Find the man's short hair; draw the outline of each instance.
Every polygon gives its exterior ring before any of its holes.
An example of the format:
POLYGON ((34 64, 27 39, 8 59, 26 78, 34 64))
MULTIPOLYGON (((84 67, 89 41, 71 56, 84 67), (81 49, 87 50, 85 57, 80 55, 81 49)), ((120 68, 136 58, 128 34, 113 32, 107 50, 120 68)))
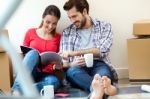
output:
POLYGON ((74 7, 78 10, 77 11, 81 12, 82 13, 84 9, 86 9, 88 14, 89 10, 89 5, 87 1, 88 0, 70 0, 66 2, 63 7, 65 11, 66 10, 67 11, 74 7))

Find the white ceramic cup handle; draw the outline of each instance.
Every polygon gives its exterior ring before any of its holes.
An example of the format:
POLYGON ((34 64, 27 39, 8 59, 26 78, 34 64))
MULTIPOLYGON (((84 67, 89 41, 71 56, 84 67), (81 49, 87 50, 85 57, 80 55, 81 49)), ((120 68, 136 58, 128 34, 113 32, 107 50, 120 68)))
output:
POLYGON ((40 95, 43 96, 43 92, 44 90, 43 88, 40 92, 40 95))

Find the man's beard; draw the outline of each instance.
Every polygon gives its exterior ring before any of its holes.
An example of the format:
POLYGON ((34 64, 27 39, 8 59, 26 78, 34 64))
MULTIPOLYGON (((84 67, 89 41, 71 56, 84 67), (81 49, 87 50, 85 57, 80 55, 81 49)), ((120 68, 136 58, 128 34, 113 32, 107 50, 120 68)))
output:
MULTIPOLYGON (((81 23, 78 27, 76 24, 77 28, 81 29, 85 26, 86 22, 86 17, 83 16, 83 18, 80 23, 81 23)), ((74 25, 76 23, 75 21, 74 25)))
POLYGON ((86 17, 83 17, 83 21, 82 19, 81 24, 79 28, 83 28, 85 26, 86 22, 86 17))

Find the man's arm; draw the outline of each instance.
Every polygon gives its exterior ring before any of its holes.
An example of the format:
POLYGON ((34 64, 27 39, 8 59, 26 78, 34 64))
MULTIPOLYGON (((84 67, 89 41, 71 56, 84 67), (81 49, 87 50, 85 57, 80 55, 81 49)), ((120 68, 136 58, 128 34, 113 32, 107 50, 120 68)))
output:
POLYGON ((68 57, 76 56, 80 56, 88 53, 93 53, 94 56, 99 57, 100 55, 100 49, 98 48, 91 48, 89 49, 84 49, 73 51, 69 51, 68 53, 68 57))
MULTIPOLYGON (((91 48, 89 49, 85 49, 74 51, 69 51, 59 52, 59 53, 62 57, 67 59, 68 57, 79 56, 89 53, 94 53, 92 54, 96 57, 100 57, 100 49, 98 48, 91 48)), ((63 62, 63 67, 67 67, 65 68, 72 66, 70 65, 74 64, 74 62, 70 62, 70 63, 66 61, 67 62, 63 62)))

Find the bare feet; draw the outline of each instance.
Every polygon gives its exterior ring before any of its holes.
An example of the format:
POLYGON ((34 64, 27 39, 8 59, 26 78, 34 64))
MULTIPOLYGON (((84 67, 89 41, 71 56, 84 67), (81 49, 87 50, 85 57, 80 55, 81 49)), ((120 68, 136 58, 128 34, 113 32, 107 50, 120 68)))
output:
POLYGON ((92 80, 92 85, 91 85, 93 89, 93 91, 91 95, 90 99, 102 99, 102 98, 104 94, 104 86, 102 82, 103 82, 102 79, 99 74, 96 74, 94 77, 93 82, 92 80))
POLYGON ((94 77, 94 78, 91 85, 93 89, 93 93, 92 91, 90 99, 102 99, 104 94, 111 96, 116 94, 117 92, 117 88, 115 86, 111 85, 111 81, 110 78, 109 78, 106 76, 100 77, 99 73, 98 75, 97 73, 94 77))

